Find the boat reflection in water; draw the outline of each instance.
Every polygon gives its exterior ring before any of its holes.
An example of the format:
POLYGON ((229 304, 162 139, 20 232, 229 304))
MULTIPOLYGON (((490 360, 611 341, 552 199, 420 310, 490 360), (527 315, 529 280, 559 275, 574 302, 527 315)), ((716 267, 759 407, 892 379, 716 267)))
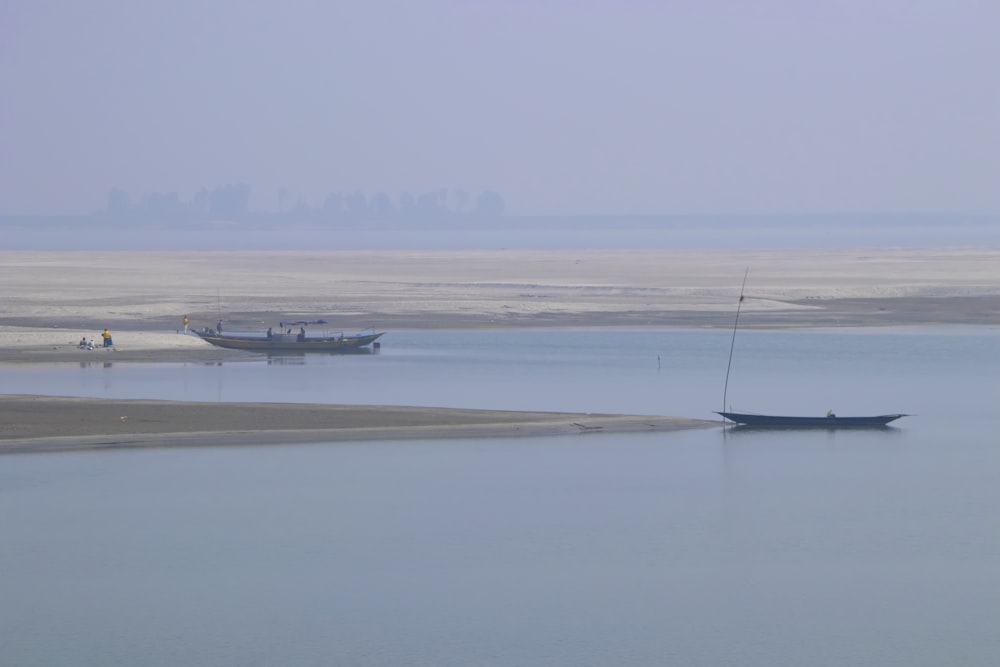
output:
POLYGON ((112 367, 113 361, 80 361, 78 366, 82 369, 91 368, 103 368, 107 369, 112 367))

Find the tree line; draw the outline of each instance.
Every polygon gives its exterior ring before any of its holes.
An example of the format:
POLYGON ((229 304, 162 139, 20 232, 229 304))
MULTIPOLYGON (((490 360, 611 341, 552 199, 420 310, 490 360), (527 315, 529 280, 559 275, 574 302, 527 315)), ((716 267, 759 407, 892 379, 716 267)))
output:
POLYGON ((325 222, 379 220, 415 220, 459 216, 489 218, 502 216, 506 207, 503 197, 493 190, 485 190, 474 196, 464 190, 443 188, 415 195, 405 192, 394 198, 381 191, 371 195, 358 191, 348 194, 330 193, 320 205, 313 205, 301 198, 289 204, 287 192, 281 189, 278 194, 279 211, 253 211, 249 208, 252 186, 236 182, 198 191, 185 200, 175 192, 146 194, 135 200, 124 189, 114 188, 108 193, 107 208, 99 213, 103 217, 133 221, 168 222, 285 220, 295 222, 325 222))

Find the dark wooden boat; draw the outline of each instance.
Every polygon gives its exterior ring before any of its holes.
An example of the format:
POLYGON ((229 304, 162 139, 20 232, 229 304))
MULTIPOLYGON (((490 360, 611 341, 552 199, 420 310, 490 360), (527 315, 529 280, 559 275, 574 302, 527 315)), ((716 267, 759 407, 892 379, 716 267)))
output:
POLYGON ((879 428, 884 427, 891 422, 907 415, 903 413, 873 416, 854 416, 842 417, 833 415, 821 417, 764 415, 751 413, 715 412, 726 419, 738 425, 754 427, 779 428, 839 429, 852 428, 879 428))
POLYGON ((742 304, 745 298, 744 291, 749 270, 747 269, 741 289, 734 324, 725 384, 723 401, 724 411, 714 412, 738 426, 758 428, 820 429, 885 428, 891 422, 908 415, 901 413, 870 416, 859 416, 839 417, 831 412, 822 417, 769 415, 750 413, 739 413, 725 410, 729 375, 731 368, 736 335, 742 304))
POLYGON ((373 343, 385 333, 326 336, 304 336, 293 333, 274 333, 269 337, 262 335, 219 334, 210 330, 203 330, 194 332, 204 340, 214 345, 224 348, 269 353, 294 353, 313 352, 330 353, 360 351, 373 343))

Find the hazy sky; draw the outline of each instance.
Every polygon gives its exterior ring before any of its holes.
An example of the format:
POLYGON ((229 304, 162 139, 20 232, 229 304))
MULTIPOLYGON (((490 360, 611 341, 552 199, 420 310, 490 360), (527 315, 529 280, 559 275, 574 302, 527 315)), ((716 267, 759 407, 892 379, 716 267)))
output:
POLYGON ((654 1, 484 0, 335 1, 161 0, 0 0, 0 213, 77 213, 104 208, 110 187, 122 187, 136 199, 144 193, 177 191, 186 200, 198 189, 237 181, 254 185, 253 209, 277 209, 279 187, 318 205, 329 192, 415 193, 441 188, 500 191, 510 213, 1000 212, 1000 2, 993 0, 667 0, 654 1))

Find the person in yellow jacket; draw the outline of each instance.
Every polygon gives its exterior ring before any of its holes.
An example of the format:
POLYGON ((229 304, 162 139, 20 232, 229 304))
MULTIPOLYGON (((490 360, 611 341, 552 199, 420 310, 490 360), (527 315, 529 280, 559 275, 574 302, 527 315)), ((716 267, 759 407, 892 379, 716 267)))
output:
POLYGON ((112 338, 110 331, 106 328, 102 334, 104 347, 110 347, 113 345, 112 338))
POLYGON ((189 319, 187 315, 184 315, 182 321, 185 333, 188 333, 189 319))

